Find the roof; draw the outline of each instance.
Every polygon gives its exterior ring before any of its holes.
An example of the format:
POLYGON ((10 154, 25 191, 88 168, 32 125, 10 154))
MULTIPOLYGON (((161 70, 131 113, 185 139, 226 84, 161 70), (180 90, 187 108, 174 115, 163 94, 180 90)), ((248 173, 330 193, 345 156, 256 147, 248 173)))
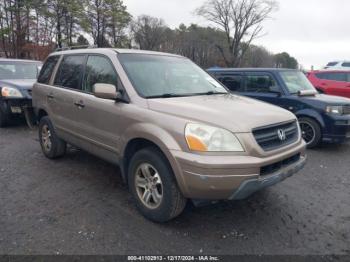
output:
POLYGON ((209 71, 222 72, 235 72, 250 71, 259 72, 274 71, 278 72, 283 71, 300 71, 296 69, 277 68, 211 68, 207 70, 209 71))
POLYGON ((327 63, 339 63, 346 62, 350 62, 350 60, 333 60, 327 63))
POLYGON ((341 73, 350 73, 350 70, 342 69, 335 70, 337 69, 330 70, 324 69, 322 71, 322 69, 320 70, 316 70, 308 71, 308 73, 338 73, 336 72, 341 73))
POLYGON ((77 49, 67 50, 55 52, 49 55, 57 55, 70 54, 91 53, 96 53, 107 54, 113 52, 120 54, 138 54, 159 55, 168 56, 179 57, 183 57, 178 55, 168 53, 151 51, 132 49, 124 49, 104 48, 85 48, 83 49, 77 49))
POLYGON ((29 63, 27 62, 32 63, 42 63, 41 61, 33 60, 20 59, 6 58, 0 58, 0 62, 4 61, 7 62, 5 61, 12 62, 24 62, 29 63))

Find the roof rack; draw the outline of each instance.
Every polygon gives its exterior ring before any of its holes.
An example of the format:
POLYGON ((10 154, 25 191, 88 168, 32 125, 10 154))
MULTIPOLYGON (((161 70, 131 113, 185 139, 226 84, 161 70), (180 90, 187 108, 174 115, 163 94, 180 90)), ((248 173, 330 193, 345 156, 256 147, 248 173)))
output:
POLYGON ((81 45, 79 46, 70 46, 58 48, 55 49, 55 52, 60 51, 72 50, 77 49, 84 49, 93 48, 97 48, 97 46, 93 45, 81 45))

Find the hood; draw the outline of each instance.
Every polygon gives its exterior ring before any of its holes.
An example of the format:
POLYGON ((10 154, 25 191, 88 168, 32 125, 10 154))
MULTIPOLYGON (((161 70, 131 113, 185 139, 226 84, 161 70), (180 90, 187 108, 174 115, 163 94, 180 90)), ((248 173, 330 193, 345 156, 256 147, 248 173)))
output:
POLYGON ((337 96, 328 95, 322 94, 317 94, 313 96, 300 96, 299 98, 304 101, 309 102, 322 102, 326 105, 350 105, 350 99, 348 98, 337 96))
POLYGON ((11 87, 15 87, 18 89, 32 89, 32 87, 36 81, 36 79, 3 79, 5 80, 0 80, 0 87, 7 86, 11 87))
POLYGON ((156 111, 188 119, 188 121, 203 123, 224 128, 236 133, 245 132, 251 132, 253 128, 261 127, 288 121, 295 119, 294 115, 288 111, 276 106, 272 105, 252 99, 230 94, 225 95, 199 96, 175 98, 149 99, 148 101, 150 109, 156 111))

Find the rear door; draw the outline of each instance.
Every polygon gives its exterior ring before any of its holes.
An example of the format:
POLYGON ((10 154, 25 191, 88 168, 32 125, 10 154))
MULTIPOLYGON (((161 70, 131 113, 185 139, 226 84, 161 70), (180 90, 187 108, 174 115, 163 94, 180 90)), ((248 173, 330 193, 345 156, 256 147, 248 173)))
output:
POLYGON ((68 133, 75 135, 79 134, 80 126, 79 128, 77 109, 75 102, 79 99, 79 95, 82 89, 82 80, 86 59, 86 55, 77 55, 64 55, 58 69, 53 83, 54 87, 51 88, 48 95, 49 103, 52 114, 51 116, 56 127, 57 128, 68 133))
POLYGON ((231 92, 236 93, 244 92, 244 75, 239 73, 219 73, 221 74, 216 74, 216 78, 231 91, 231 92))

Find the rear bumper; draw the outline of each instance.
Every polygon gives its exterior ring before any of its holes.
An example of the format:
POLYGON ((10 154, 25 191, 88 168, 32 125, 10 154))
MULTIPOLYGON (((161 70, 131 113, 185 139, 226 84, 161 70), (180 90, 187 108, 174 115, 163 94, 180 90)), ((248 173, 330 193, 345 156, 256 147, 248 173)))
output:
POLYGON ((305 149, 305 143, 302 141, 296 146, 282 153, 268 157, 262 158, 250 156, 218 156, 198 155, 177 151, 172 152, 177 164, 180 175, 177 176, 180 188, 185 197, 195 200, 214 200, 237 199, 242 199, 263 188, 279 182, 299 171, 305 164, 306 160, 305 149), (293 158, 296 161, 288 161, 293 158))

